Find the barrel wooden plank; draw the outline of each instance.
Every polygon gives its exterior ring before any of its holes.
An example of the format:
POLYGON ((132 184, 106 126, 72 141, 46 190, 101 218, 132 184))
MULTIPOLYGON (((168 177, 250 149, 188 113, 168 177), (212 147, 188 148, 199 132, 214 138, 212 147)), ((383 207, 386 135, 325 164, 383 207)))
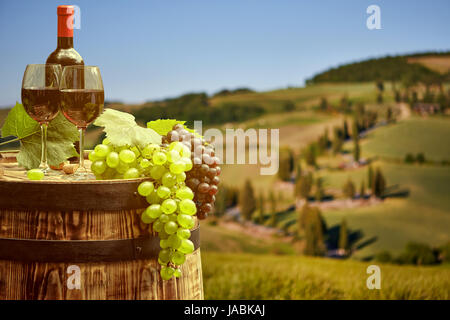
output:
MULTIPOLYGON (((58 240, 115 240, 155 236, 149 232, 148 225, 141 222, 140 215, 147 204, 143 201, 139 202, 131 190, 135 191, 139 181, 134 180, 118 181, 69 181, 56 178, 52 181, 26 181, 24 169, 18 169, 16 163, 0 163, 6 174, 0 177, 0 238, 17 239, 58 240), (95 199, 71 204, 63 208, 51 206, 50 202, 73 201, 73 197, 67 196, 65 186, 76 185, 75 191, 88 190, 95 199), (29 201, 27 194, 17 190, 39 190, 40 202, 29 201), (111 203, 117 204, 113 198, 118 192, 123 193, 119 207, 114 207, 111 203), (21 201, 23 205, 14 207, 10 205, 21 201), (29 189, 30 185, 40 187, 36 189, 29 189), (58 198, 47 198, 50 193, 58 198), (99 206, 109 201, 110 205, 99 206), (128 205, 131 201, 138 204, 128 205), (47 190, 53 188, 53 194, 47 190), (15 190, 13 195, 10 190, 15 190)), ((60 262, 29 262, 6 260, 0 260, 0 299, 64 299, 68 300, 99 299, 203 299, 203 288, 200 249, 196 249, 192 254, 188 255, 185 263, 181 268, 182 274, 181 278, 164 281, 159 276, 160 267, 156 258, 105 262, 90 262, 76 263, 80 270, 81 282, 81 289, 68 289, 67 282, 70 276, 67 272, 69 266, 74 265, 70 261, 60 262)), ((83 192, 85 197, 89 196, 89 192, 83 192)))

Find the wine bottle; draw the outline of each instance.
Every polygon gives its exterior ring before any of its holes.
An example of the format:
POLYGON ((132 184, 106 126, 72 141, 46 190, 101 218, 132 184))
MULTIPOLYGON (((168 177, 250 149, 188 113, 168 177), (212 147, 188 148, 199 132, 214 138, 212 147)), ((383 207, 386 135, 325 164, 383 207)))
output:
POLYGON ((73 29, 74 7, 70 5, 61 5, 57 7, 58 23, 58 31, 57 46, 56 50, 51 53, 47 59, 46 64, 59 64, 63 67, 69 65, 84 65, 84 62, 80 54, 74 49, 73 44, 73 29))
MULTIPOLYGON (((84 65, 83 57, 73 48, 73 29, 74 7, 70 5, 61 5, 57 7, 58 24, 57 22, 57 49, 51 53, 47 59, 46 64, 60 64, 62 68, 71 65, 84 65)), ((84 88, 84 75, 81 75, 79 82, 79 88, 84 88)), ((79 142, 77 141, 74 146, 79 153, 79 142)), ((69 161, 75 161, 78 157, 71 157, 69 161)))

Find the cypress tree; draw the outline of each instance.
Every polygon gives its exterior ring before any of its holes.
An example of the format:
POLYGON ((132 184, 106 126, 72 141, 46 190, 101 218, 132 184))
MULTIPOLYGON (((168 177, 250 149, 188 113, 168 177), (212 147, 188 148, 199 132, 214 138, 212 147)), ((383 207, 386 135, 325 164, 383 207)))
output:
POLYGON ((296 167, 296 180, 300 179, 302 175, 302 171, 301 164, 300 160, 299 160, 296 167))
POLYGON ((225 213, 226 207, 227 189, 225 186, 221 186, 217 195, 216 194, 216 199, 214 209, 215 207, 214 212, 216 216, 221 217, 225 213))
POLYGON ((275 196, 273 191, 270 191, 269 196, 270 208, 272 213, 276 212, 277 210, 277 206, 275 196))
POLYGON ((321 202, 324 196, 324 192, 322 184, 322 180, 321 178, 317 178, 316 181, 316 190, 315 197, 316 201, 321 202))
POLYGON ((384 194, 384 192, 386 185, 386 181, 384 177, 384 176, 379 168, 377 168, 373 182, 372 194, 379 198, 384 194))
POLYGON ((378 93, 377 98, 377 103, 379 104, 383 103, 383 95, 380 91, 380 93, 378 93))
POLYGON ((354 184, 349 177, 343 188, 343 192, 345 196, 351 199, 353 199, 355 195, 355 188, 354 184))
POLYGON ((359 131, 358 120, 355 116, 355 118, 353 118, 352 127, 352 138, 355 140, 359 139, 359 131))
POLYGON ((304 226, 306 242, 305 255, 318 256, 323 255, 325 251, 324 240, 325 225, 319 209, 316 207, 303 207, 307 209, 306 210, 304 220, 304 226))
POLYGON ((391 107, 388 107, 387 109, 386 116, 386 120, 387 122, 391 122, 393 119, 393 112, 391 107))
POLYGON ((309 212, 309 206, 307 202, 305 202, 305 203, 301 209, 301 210, 298 211, 297 220, 297 227, 298 231, 304 230, 306 223, 307 216, 309 212))
POLYGON ((316 149, 314 144, 310 144, 306 149, 304 154, 306 163, 311 166, 316 166, 316 149))
POLYGON ((348 128, 347 119, 344 119, 343 126, 343 136, 346 141, 347 139, 351 137, 350 136, 348 128))
POLYGON ((368 170, 368 187, 372 190, 372 194, 373 192, 372 186, 373 187, 374 174, 372 166, 373 165, 369 165, 368 170))
POLYGON ((343 219, 340 226, 339 233, 339 242, 338 246, 340 250, 341 249, 347 250, 348 248, 348 235, 347 224, 345 219, 343 219))
POLYGON ((344 139, 342 130, 339 128, 335 127, 334 130, 332 145, 332 149, 334 154, 336 154, 340 152, 342 148, 344 139))
POLYGON ((362 180, 360 188, 360 198, 364 198, 365 194, 365 184, 364 180, 362 180))
POLYGON ((326 98, 324 97, 322 97, 321 100, 320 105, 320 109, 323 111, 327 111, 328 107, 328 102, 326 98))
POLYGON ((329 129, 330 128, 326 127, 324 132, 324 136, 325 148, 327 149, 329 148, 331 144, 329 136, 329 129))
POLYGON ((346 94, 341 98, 340 102, 340 106, 341 112, 349 112, 350 110, 351 104, 346 94))
POLYGON ((292 150, 289 148, 284 148, 280 150, 278 175, 281 180, 285 181, 289 181, 291 178, 291 174, 294 168, 294 158, 292 150))
POLYGON ((278 196, 278 203, 281 204, 284 202, 284 198, 283 191, 279 191, 278 196))
POLYGON ((312 173, 308 171, 308 174, 301 177, 296 182, 295 191, 295 195, 306 200, 308 200, 309 195, 311 191, 313 180, 312 173))
POLYGON ((260 193, 258 197, 257 204, 257 210, 254 211, 253 217, 253 221, 258 224, 262 224, 264 219, 264 198, 262 193, 260 193))
POLYGON ((354 142, 353 153, 353 157, 355 162, 359 162, 360 158, 360 150, 359 139, 355 139, 354 142))
POLYGON ((255 211, 256 206, 256 202, 254 194, 254 191, 251 183, 250 180, 246 180, 245 184, 240 197, 239 199, 239 203, 242 217, 247 220, 250 220, 254 211, 255 211))
POLYGON ((268 222, 270 226, 275 227, 276 227, 277 220, 276 215, 277 209, 277 205, 274 193, 272 192, 274 191, 270 191, 269 196, 270 208, 271 210, 269 222, 268 222))
POLYGON ((355 118, 353 122, 352 129, 352 136, 354 144, 353 153, 354 161, 357 162, 360 160, 360 152, 359 137, 359 133, 358 124, 356 118, 355 118))
POLYGON ((273 227, 276 227, 277 223, 276 212, 274 212, 276 211, 272 212, 270 218, 269 225, 273 227))
POLYGON ((383 92, 384 90, 384 84, 382 80, 377 80, 376 84, 377 88, 380 91, 378 92, 383 92))
POLYGON ((306 244, 304 254, 307 255, 311 256, 315 256, 317 251, 316 246, 317 241, 315 232, 314 228, 315 229, 313 224, 308 224, 306 227, 305 234, 306 244))

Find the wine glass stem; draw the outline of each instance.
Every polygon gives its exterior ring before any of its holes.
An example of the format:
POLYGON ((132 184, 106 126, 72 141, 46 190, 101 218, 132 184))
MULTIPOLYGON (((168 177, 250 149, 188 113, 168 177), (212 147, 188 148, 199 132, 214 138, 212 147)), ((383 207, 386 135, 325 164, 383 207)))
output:
POLYGON ((44 123, 43 122, 40 126, 41 130, 41 161, 40 168, 45 171, 49 170, 48 169, 47 158, 47 130, 48 124, 44 123))
POLYGON ((79 142, 79 155, 80 153, 79 160, 79 166, 80 170, 85 171, 84 162, 84 128, 79 128, 80 139, 79 142))

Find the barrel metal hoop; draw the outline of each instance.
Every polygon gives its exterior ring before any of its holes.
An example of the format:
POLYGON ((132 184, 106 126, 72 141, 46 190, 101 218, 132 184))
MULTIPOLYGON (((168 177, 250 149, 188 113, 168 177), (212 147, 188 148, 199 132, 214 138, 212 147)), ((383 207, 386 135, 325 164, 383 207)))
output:
MULTIPOLYGON (((8 260, 26 262, 65 262, 74 263, 126 261, 140 259, 156 259, 160 250, 159 244, 160 240, 158 236, 149 236, 136 238, 111 240, 52 240, 25 239, 7 238, 0 238, 0 260, 8 260)), ((191 233, 190 240, 193 242, 195 251, 200 245, 199 227, 196 227, 191 233)))

